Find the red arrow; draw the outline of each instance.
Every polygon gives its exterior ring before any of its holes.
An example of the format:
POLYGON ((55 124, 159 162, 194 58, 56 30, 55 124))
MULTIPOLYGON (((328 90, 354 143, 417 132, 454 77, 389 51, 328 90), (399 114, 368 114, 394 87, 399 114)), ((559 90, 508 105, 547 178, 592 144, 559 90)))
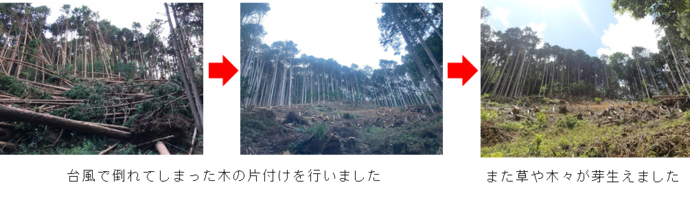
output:
POLYGON ((463 82, 462 83, 463 87, 466 84, 469 79, 475 75, 478 71, 463 55, 463 59, 462 63, 448 63, 448 77, 449 79, 454 78, 461 78, 463 82))
POLYGON ((209 78, 222 78, 223 82, 223 87, 238 71, 238 69, 230 62, 223 55, 223 62, 221 63, 209 63, 209 78))

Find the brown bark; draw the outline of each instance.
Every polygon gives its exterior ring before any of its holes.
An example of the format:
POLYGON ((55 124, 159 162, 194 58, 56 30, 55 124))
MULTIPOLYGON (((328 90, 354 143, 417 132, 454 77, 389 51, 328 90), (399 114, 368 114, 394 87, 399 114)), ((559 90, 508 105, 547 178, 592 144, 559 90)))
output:
POLYGON ((73 120, 45 114, 38 113, 22 109, 0 105, 0 118, 7 120, 25 122, 44 125, 60 128, 91 134, 99 135, 124 140, 130 140, 131 137, 129 132, 113 129, 93 123, 73 120))
POLYGON ((0 141, 0 149, 8 147, 6 148, 16 148, 17 146, 17 145, 12 143, 0 141))
POLYGON ((188 75, 185 69, 186 65, 185 65, 180 52, 181 48, 178 41, 175 41, 178 37, 177 33, 174 27, 173 27, 169 12, 167 3, 165 3, 166 12, 171 34, 172 32, 173 43, 173 47, 175 51, 177 57, 180 64, 178 66, 181 77, 183 81, 183 85, 185 86, 185 90, 193 117, 194 117, 195 123, 199 132, 203 133, 203 123, 201 117, 201 111, 197 109, 196 103, 192 94, 190 88, 188 81, 194 79, 188 79, 187 75, 188 75))

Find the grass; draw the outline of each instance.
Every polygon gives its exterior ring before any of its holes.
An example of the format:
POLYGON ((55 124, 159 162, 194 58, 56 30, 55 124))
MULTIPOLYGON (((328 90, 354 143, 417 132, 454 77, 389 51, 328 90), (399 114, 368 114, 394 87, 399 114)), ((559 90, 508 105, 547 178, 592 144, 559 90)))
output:
POLYGON ((369 146, 368 152, 362 154, 435 154, 440 147, 441 138, 426 138, 420 137, 421 133, 426 131, 431 132, 438 137, 442 137, 443 117, 442 115, 431 117, 431 120, 423 122, 415 121, 410 125, 405 125, 400 127, 384 128, 368 126, 363 127, 360 132, 366 145, 369 146))
MULTIPOLYGON (((639 157, 647 157, 664 156, 655 154, 654 149, 654 141, 651 136, 647 136, 669 131, 673 128, 690 122, 690 119, 665 120, 655 124, 644 124, 638 123, 637 126, 623 125, 597 126, 586 121, 580 121, 572 117, 562 119, 551 126, 541 129, 537 127, 530 127, 529 122, 516 122, 510 121, 496 124, 513 135, 514 140, 497 144, 493 146, 481 148, 481 157, 599 157, 606 156, 608 152, 620 151, 622 146, 620 137, 624 134, 635 137, 648 137, 644 146, 632 147, 639 157), (630 128, 626 133, 626 127, 633 128, 637 131, 630 132, 630 128)), ((674 149, 680 152, 689 149, 674 149)))

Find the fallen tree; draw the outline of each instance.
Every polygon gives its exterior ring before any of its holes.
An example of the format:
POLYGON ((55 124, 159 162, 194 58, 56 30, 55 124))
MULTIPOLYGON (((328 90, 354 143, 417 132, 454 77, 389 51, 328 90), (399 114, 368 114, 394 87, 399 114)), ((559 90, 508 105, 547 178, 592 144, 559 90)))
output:
POLYGON ((0 105, 0 118, 7 120, 24 122, 45 125, 80 132, 104 136, 127 141, 131 139, 130 132, 122 131, 93 123, 68 119, 46 114, 38 113, 22 109, 0 105))

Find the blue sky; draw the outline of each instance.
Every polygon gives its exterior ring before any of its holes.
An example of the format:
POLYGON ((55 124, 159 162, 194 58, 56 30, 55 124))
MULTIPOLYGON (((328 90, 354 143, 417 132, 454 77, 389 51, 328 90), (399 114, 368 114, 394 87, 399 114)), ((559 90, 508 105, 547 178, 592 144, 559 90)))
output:
POLYGON ((603 54, 611 54, 618 51, 630 53, 632 46, 642 46, 653 52, 657 52, 656 43, 657 39, 656 28, 651 22, 651 17, 636 21, 626 14, 622 15, 615 15, 611 8, 612 0, 525 0, 521 1, 509 0, 483 0, 483 4, 491 13, 488 23, 498 30, 504 30, 510 27, 520 27, 529 26, 538 33, 544 42, 575 50, 580 49, 593 56, 599 56, 603 54))

